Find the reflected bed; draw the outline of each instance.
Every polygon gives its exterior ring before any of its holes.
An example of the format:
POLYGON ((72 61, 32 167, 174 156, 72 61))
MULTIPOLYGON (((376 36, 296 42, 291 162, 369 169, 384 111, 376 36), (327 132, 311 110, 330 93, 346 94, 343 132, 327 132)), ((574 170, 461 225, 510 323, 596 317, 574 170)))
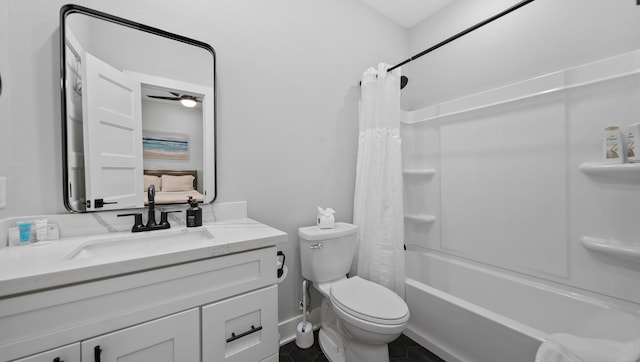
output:
MULTIPOLYGON (((186 203, 190 195, 201 204, 204 200, 204 195, 198 191, 197 174, 197 170, 144 170, 144 188, 146 191, 152 183, 155 187, 155 204, 175 204, 186 203)), ((149 204, 148 203, 147 193, 145 191, 145 205, 149 204)))

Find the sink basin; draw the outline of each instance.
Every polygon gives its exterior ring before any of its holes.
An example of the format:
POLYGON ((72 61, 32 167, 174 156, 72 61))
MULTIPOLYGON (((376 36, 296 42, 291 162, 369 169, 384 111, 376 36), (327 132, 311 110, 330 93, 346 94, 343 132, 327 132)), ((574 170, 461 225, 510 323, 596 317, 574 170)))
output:
POLYGON ((183 229, 156 231, 132 234, 122 235, 104 238, 99 238, 85 242, 65 257, 65 259, 74 260, 92 258, 103 258, 107 259, 118 258, 128 258, 155 255, 178 251, 182 249, 189 249, 197 246, 197 244, 209 244, 214 239, 214 235, 210 231, 205 228, 199 228, 197 229, 183 229))

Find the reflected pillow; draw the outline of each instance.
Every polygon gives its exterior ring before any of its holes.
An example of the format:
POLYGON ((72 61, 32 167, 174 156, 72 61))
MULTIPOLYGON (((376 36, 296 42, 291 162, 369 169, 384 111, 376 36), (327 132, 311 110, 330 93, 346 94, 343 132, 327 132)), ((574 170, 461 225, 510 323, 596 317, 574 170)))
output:
POLYGON ((163 192, 182 191, 193 191, 193 186, 194 176, 190 175, 177 176, 167 175, 161 175, 162 190, 163 192))
POLYGON ((161 191, 161 178, 158 176, 156 176, 144 175, 144 189, 145 193, 148 190, 149 186, 153 184, 155 186, 155 190, 157 191, 161 191))

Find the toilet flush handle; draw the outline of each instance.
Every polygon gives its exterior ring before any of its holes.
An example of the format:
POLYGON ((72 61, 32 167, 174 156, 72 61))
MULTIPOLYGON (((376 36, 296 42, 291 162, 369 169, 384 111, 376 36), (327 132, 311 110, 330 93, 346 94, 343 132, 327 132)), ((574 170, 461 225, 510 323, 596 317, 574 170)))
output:
POLYGON ((310 249, 319 249, 323 247, 322 242, 318 242, 317 244, 309 246, 310 249))

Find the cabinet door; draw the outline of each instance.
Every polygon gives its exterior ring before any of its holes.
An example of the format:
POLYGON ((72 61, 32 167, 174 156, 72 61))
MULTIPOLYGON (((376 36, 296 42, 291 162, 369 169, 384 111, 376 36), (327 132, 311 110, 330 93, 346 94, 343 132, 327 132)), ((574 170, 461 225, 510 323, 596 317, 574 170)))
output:
POLYGON ((235 362, 260 361, 277 353, 279 348, 279 338, 277 330, 277 285, 269 287, 211 304, 202 308, 202 340, 203 362, 237 361, 235 362))
POLYGON ((82 341, 81 349, 83 362, 193 362, 200 361, 199 316, 199 310, 195 308, 187 311, 97 337, 86 341, 82 341))
POLYGON ((13 362, 80 362, 80 343, 74 343, 66 346, 54 349, 28 357, 16 360, 13 362))

